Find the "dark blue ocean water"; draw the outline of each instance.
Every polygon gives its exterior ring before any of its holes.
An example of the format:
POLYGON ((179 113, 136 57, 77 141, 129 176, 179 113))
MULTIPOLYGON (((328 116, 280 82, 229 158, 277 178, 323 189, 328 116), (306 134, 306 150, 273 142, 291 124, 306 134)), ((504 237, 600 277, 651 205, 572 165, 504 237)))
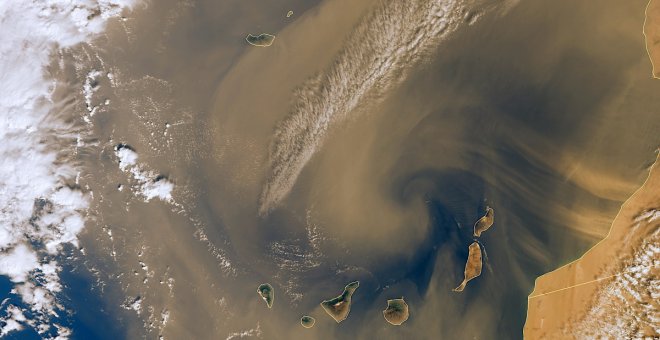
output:
MULTIPOLYGON (((50 323, 55 323, 73 330, 72 339, 126 339, 122 317, 116 312, 113 316, 108 310, 107 301, 103 300, 98 287, 95 287, 91 273, 79 262, 64 264, 60 274, 63 290, 57 297, 65 310, 57 310, 58 316, 50 319, 50 323)), ((3 313, 8 305, 12 304, 23 309, 26 317, 30 319, 33 315, 22 301, 20 296, 11 293, 14 284, 5 277, 0 275, 0 300, 8 299, 0 313, 3 313)), ((40 339, 44 337, 55 336, 57 332, 53 331, 40 335, 32 327, 24 324, 24 329, 10 333, 4 339, 40 339)))

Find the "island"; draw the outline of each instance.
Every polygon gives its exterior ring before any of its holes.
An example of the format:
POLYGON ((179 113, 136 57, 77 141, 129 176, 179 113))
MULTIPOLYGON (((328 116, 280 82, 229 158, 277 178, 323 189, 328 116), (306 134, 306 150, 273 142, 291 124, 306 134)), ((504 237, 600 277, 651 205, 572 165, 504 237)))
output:
POLYGON ((474 229, 473 236, 476 237, 480 237, 482 233, 489 229, 493 225, 494 221, 494 211, 491 207, 486 207, 486 211, 485 215, 480 218, 474 225, 474 229))
POLYGON ((266 47, 271 46, 276 36, 265 33, 263 33, 256 36, 249 33, 245 39, 249 44, 256 46, 262 47, 266 47))
POLYGON ((481 274, 482 266, 482 256, 480 247, 477 242, 473 242, 469 247, 468 259, 467 259, 464 271, 464 278, 461 284, 457 287, 452 290, 458 292, 462 292, 466 286, 467 282, 477 277, 481 274))
POLYGON ((351 305, 351 300, 352 296, 355 291, 359 286, 359 281, 354 281, 345 286, 344 290, 342 294, 332 299, 326 300, 320 304, 326 312, 329 315, 338 323, 339 323, 347 318, 350 311, 351 305))
POLYGON ((387 300, 387 308, 383 312, 384 317, 387 322, 393 325, 399 326, 405 322, 409 317, 409 308, 403 297, 399 299, 391 299, 387 300))
POLYGON ((306 316, 302 316, 300 321, 301 325, 305 328, 311 328, 313 327, 315 323, 315 319, 313 317, 305 315, 306 316))
POLYGON ((268 307, 268 308, 272 308, 273 303, 274 299, 274 291, 273 287, 269 284, 268 283, 264 283, 264 284, 259 285, 257 289, 257 292, 260 296, 266 303, 268 307))

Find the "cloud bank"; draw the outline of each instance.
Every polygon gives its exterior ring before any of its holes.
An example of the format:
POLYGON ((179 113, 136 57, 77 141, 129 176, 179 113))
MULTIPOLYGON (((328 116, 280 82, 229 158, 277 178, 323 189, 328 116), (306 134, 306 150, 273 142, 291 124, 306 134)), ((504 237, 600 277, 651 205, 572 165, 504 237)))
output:
POLYGON ((57 324, 50 324, 49 320, 62 307, 58 305, 56 295, 61 289, 58 273, 61 269, 57 257, 64 244, 78 245, 77 235, 84 227, 84 215, 89 203, 89 195, 78 186, 75 180, 78 170, 71 157, 75 147, 75 135, 85 133, 82 129, 61 118, 67 112, 57 112, 52 95, 58 83, 50 77, 46 68, 57 49, 65 49, 93 38, 103 30, 108 20, 121 14, 124 9, 135 5, 133 0, 82 0, 76 1, 48 0, 44 1, 7 1, 0 3, 0 56, 0 91, 4 94, 0 98, 0 139, 4 142, 0 153, 0 208, 0 274, 8 277, 14 285, 13 293, 20 296, 28 310, 22 311, 15 305, 2 306, 0 313, 4 325, 0 330, 0 336, 22 329, 24 324, 31 325, 43 338, 67 338, 71 330, 57 324))

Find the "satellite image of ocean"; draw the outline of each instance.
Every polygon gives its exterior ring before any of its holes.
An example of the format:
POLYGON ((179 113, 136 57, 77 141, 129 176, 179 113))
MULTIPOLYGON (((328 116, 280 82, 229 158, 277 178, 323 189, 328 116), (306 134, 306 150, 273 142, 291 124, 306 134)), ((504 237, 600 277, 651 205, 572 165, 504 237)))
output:
POLYGON ((0 6, 0 339, 168 339, 361 340, 660 339, 660 0, 4 0, 0 6))

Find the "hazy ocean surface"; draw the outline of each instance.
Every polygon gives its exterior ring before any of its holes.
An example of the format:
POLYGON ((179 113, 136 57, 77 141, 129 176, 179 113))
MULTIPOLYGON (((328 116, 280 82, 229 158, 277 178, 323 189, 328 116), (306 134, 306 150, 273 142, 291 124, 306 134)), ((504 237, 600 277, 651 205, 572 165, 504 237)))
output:
MULTIPOLYGON (((44 156, 44 192, 29 192, 30 186, 11 186, 13 194, 26 194, 22 212, 3 218, 2 245, 1 265, 24 244, 37 258, 15 273, 0 265, 0 328, 15 320, 23 329, 0 334, 11 339, 36 339, 57 334, 74 339, 235 339, 252 337, 266 339, 521 339, 529 295, 537 277, 575 259, 604 237, 621 204, 640 186, 660 144, 659 82, 653 81, 642 35, 645 0, 601 1, 597 5, 564 0, 554 1, 416 0, 407 2, 331 0, 321 1, 139 1, 105 19, 102 28, 63 47, 51 47, 35 80, 59 84, 47 100, 53 125, 36 125, 34 139, 13 139, 17 155, 28 149, 44 156), (461 282, 475 223, 489 206, 495 210, 495 224, 478 239, 484 258, 483 272, 460 293, 452 291, 461 282), (348 319, 337 324, 318 304, 340 294, 346 283, 359 280, 348 319), (411 317, 399 328, 382 319, 388 299, 405 297, 411 317), (43 308, 11 289, 49 287, 50 307, 43 308), (273 307, 268 309, 255 290, 262 283, 270 283, 276 292, 273 307), (275 34, 271 47, 248 45, 246 35, 275 34), (301 315, 312 315, 317 323, 309 330, 299 324, 301 315), (24 311, 25 321, 10 313, 10 305, 24 311), (52 235, 39 234, 53 225, 65 225, 52 235), (54 237, 62 242, 56 252, 47 250, 54 237), (55 277, 46 275, 56 261, 55 277), (39 334, 39 324, 52 326, 39 334)), ((31 123, 6 136, 22 135, 31 123)))

